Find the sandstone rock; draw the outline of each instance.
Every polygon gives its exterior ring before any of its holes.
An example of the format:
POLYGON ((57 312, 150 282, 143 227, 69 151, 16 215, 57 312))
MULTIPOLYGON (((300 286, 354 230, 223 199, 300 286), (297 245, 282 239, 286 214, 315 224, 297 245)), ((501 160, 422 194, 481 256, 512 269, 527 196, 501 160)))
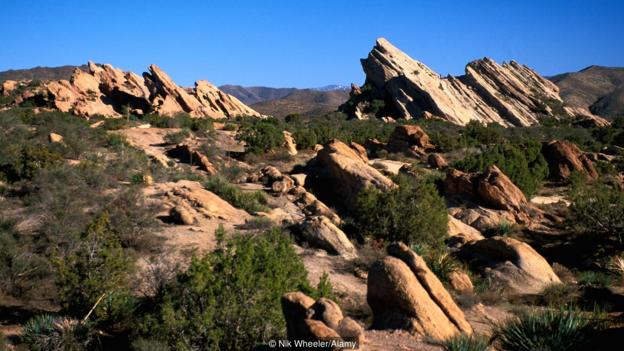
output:
POLYGON ((298 337, 306 332, 306 328, 303 322, 307 317, 309 308, 314 304, 315 300, 300 292, 291 292, 283 295, 281 299, 282 312, 283 312, 286 322, 288 339, 293 340, 297 339, 298 337))
POLYGON ((308 313, 308 318, 321 321, 326 325, 332 329, 337 330, 340 324, 344 317, 340 308, 335 302, 329 299, 325 298, 320 298, 309 308, 308 313))
POLYGON ((448 164, 447 162, 440 154, 436 153, 433 153, 428 156, 427 160, 430 167, 434 169, 441 169, 445 168, 448 164))
POLYGON ((277 180, 281 180, 283 176, 282 174, 276 167, 272 166, 265 166, 261 171, 262 175, 268 178, 268 182, 270 183, 277 180))
POLYGON ((468 242, 484 239, 480 231, 464 223, 450 215, 449 214, 448 229, 448 235, 452 238, 454 242, 458 242, 460 244, 464 244, 468 242))
POLYGON ((379 38, 367 58, 361 60, 367 83, 373 90, 367 94, 351 94, 350 103, 340 106, 342 110, 355 117, 362 119, 367 118, 363 107, 370 103, 370 99, 383 99, 386 103, 386 110, 392 111, 392 117, 408 119, 435 115, 453 123, 464 125, 471 121, 477 121, 487 124, 495 122, 503 126, 528 126, 537 124, 542 116, 566 118, 578 113, 564 108, 557 86, 529 68, 514 61, 500 65, 488 58, 470 62, 466 67, 464 76, 456 77, 450 76, 443 78, 421 62, 416 61, 395 47, 385 39, 379 38))
POLYGON ((3 84, 0 86, 3 96, 7 96, 15 90, 18 86, 18 82, 13 80, 7 80, 1 83, 3 84))
POLYGON ((63 143, 63 136, 59 135, 60 134, 54 133, 53 132, 49 134, 49 141, 52 143, 63 143))
POLYGON ((349 143, 349 145, 360 157, 363 161, 368 163, 369 161, 366 148, 363 146, 353 141, 349 143))
POLYGON ((354 258, 356 254, 356 250, 352 243, 350 242, 345 233, 341 230, 326 217, 324 216, 317 216, 306 219, 302 224, 301 229, 303 237, 311 246, 320 248, 325 250, 332 254, 340 255, 348 259, 354 258))
POLYGON ((322 168, 322 172, 321 177, 327 178, 327 186, 331 188, 339 197, 338 201, 347 206, 351 206, 360 190, 370 186, 374 186, 383 190, 387 190, 395 186, 392 180, 383 175, 377 170, 367 164, 362 157, 344 143, 338 140, 333 140, 320 151, 317 155, 316 160, 322 168))
POLYGON ((452 288, 456 291, 463 294, 468 294, 473 293, 474 287, 470 278, 466 273, 458 271, 454 271, 449 274, 449 282, 452 288))
POLYGON ((394 175, 398 175, 403 167, 410 165, 404 162, 392 160, 380 159, 369 160, 370 165, 386 174, 394 175))
POLYGON ((280 193, 286 193, 292 189, 295 185, 294 181, 291 177, 287 176, 282 176, 282 179, 276 181, 272 183, 271 188, 273 192, 280 193))
POLYGON ((179 205, 170 209, 170 216, 173 221, 178 224, 187 225, 191 225, 195 223, 195 218, 188 209, 183 206, 179 205))
POLYGON ((392 152, 397 152, 417 154, 421 153, 425 150, 433 148, 433 145, 429 142, 429 137, 419 126, 413 125, 398 125, 394 130, 389 139, 387 149, 392 152))
POLYGON ((291 174, 290 176, 294 181, 296 186, 304 186, 307 175, 303 173, 299 173, 301 174, 291 174))
POLYGON ((516 217, 512 212, 490 209, 480 206, 476 206, 474 207, 452 207, 448 210, 450 215, 462 222, 482 232, 486 232, 495 228, 503 223, 516 224, 516 217))
POLYGON ((190 146, 186 144, 180 144, 167 151, 167 156, 177 158, 183 162, 198 166, 198 168, 206 172, 210 175, 213 175, 217 173, 217 170, 207 157, 202 153, 194 149, 190 146))
MULTIPOLYGON (((367 300, 373 312, 373 329, 403 329, 407 331, 440 340, 446 339, 460 333, 459 328, 433 299, 407 264, 398 258, 389 256, 371 266, 368 276, 367 300)), ((466 333, 471 334, 471 327, 466 333)))
POLYGON ((100 65, 89 62, 87 71, 76 68, 70 80, 48 81, 43 84, 43 89, 33 90, 34 94, 39 96, 44 100, 48 100, 58 109, 64 112, 72 111, 79 116, 89 117, 97 114, 109 117, 120 117, 130 112, 140 115, 155 112, 165 115, 172 115, 183 112, 195 117, 228 118, 243 115, 261 117, 258 113, 231 96, 222 92, 207 81, 197 81, 194 88, 189 91, 175 84, 167 74, 155 65, 149 67, 149 73, 144 73, 142 77, 131 72, 124 72, 106 64, 100 65))
POLYGON ((332 223, 336 225, 340 225, 341 221, 340 217, 333 210, 317 199, 315 195, 309 192, 301 186, 296 186, 289 192, 295 196, 295 202, 302 210, 306 214, 310 216, 323 216, 328 218, 332 223))
POLYGON ((349 317, 346 317, 341 320, 337 330, 338 334, 342 337, 343 340, 349 341, 353 341, 357 343, 357 345, 363 345, 365 341, 364 330, 356 321, 349 317))
POLYGON ((297 155, 298 151, 297 151, 295 139, 293 138, 292 133, 291 133, 287 131, 283 131, 285 143, 285 145, 287 152, 291 155, 297 155))
POLYGON ((565 180, 574 172, 578 172, 586 175, 591 179, 596 179, 598 174, 593 164, 574 143, 566 140, 553 140, 543 145, 542 151, 549 165, 550 175, 554 180, 565 180))
POLYGON ((527 244, 512 238, 496 236, 467 244, 461 247, 460 253, 462 257, 487 268, 490 275, 499 282, 513 291, 522 294, 538 293, 549 284, 560 283, 559 279, 548 262, 531 247, 527 244))

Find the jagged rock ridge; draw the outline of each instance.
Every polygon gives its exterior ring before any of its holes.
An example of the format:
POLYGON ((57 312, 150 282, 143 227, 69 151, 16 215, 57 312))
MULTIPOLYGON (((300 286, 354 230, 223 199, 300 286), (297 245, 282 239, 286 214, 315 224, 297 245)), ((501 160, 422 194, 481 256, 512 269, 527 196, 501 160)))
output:
POLYGON ((500 65, 488 58, 470 62, 466 67, 466 74, 458 77, 448 76, 443 78, 424 64, 413 59, 398 49, 385 39, 380 38, 366 59, 360 60, 366 76, 366 81, 363 87, 352 86, 351 99, 340 108, 356 118, 367 118, 368 115, 387 116, 406 119, 437 116, 459 125, 464 125, 473 120, 485 123, 497 123, 503 126, 528 126, 539 124, 540 118, 580 117, 585 120, 591 120, 598 124, 609 123, 585 110, 565 107, 559 95, 558 87, 529 68, 514 61, 500 65))
POLYGON ((29 90, 27 98, 36 95, 41 97, 59 110, 87 117, 98 114, 111 117, 119 117, 126 111, 139 114, 155 112, 164 115, 171 115, 181 112, 188 113, 194 117, 226 118, 244 115, 260 116, 260 114, 230 95, 224 93, 210 83, 204 80, 197 81, 194 88, 188 90, 175 84, 167 74, 155 65, 150 65, 149 71, 140 76, 132 72, 125 72, 108 64, 101 65, 89 62, 86 70, 76 68, 69 80, 55 80, 46 82, 34 92, 29 90))

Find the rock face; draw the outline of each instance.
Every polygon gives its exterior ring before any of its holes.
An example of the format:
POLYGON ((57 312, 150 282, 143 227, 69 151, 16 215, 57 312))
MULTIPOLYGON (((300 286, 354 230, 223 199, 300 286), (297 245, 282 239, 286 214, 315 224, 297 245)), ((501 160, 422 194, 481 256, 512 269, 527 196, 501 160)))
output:
POLYGON ((332 140, 319 151, 315 160, 319 167, 319 178, 325 179, 321 183, 337 196, 338 201, 343 205, 347 207, 352 205, 359 191, 369 186, 374 186, 383 190, 387 190, 395 186, 393 182, 374 168, 367 164, 367 160, 356 151, 344 143, 338 140, 332 140))
POLYGON ((286 321, 287 329, 287 336, 289 340, 322 341, 340 340, 349 341, 354 341, 361 345, 364 341, 364 336, 362 327, 349 317, 344 317, 340 307, 334 302, 325 298, 321 298, 315 302, 313 299, 300 292, 291 292, 283 295, 281 299, 282 310, 286 321))
POLYGON ((178 158, 183 162, 198 166, 198 168, 206 172, 210 175, 213 175, 217 173, 217 171, 215 167, 205 155, 199 151, 194 149, 188 145, 184 144, 180 144, 167 151, 167 156, 178 158))
POLYGON ((417 155, 421 154, 434 147, 429 141, 429 137, 419 126, 411 125, 399 125, 394 130, 389 139, 387 150, 391 152, 399 152, 417 155))
POLYGON ((462 257, 471 261, 481 267, 487 267, 486 272, 497 281, 513 291, 519 293, 538 293, 549 284, 560 283, 560 280, 546 260, 531 247, 527 244, 512 238, 496 236, 464 245, 461 249, 460 253, 462 257))
POLYGON ((582 152, 574 143, 564 140, 553 140, 543 145, 542 152, 549 165, 550 173, 550 177, 556 180, 565 180, 574 172, 578 172, 584 174, 592 179, 596 179, 598 174, 591 160, 586 156, 582 152))
POLYGON ((182 111, 194 117, 226 118, 244 115, 259 117, 261 115, 232 96, 224 93, 206 81, 200 80, 195 83, 195 88, 188 90, 175 84, 167 74, 155 65, 151 65, 148 72, 143 73, 143 77, 131 72, 124 72, 107 64, 101 65, 89 62, 87 72, 77 67, 70 79, 44 82, 44 88, 36 93, 62 112, 72 112, 80 116, 89 117, 97 114, 112 117, 120 117, 127 112, 142 114, 155 112, 164 115, 173 115, 182 111))
POLYGON ((341 230, 326 217, 324 216, 317 216, 308 218, 302 223, 301 230, 303 239, 311 245, 326 250, 331 254, 340 255, 348 259, 354 258, 356 256, 356 252, 355 248, 348 238, 345 233, 341 230))
POLYGON ((448 195, 456 195, 464 197, 488 208, 496 210, 506 211, 512 214, 518 222, 524 223, 541 216, 539 210, 532 205, 526 198, 523 192, 495 165, 487 166, 483 173, 467 174, 455 169, 448 170, 444 183, 445 193, 448 195))
POLYGON ((564 107, 558 87, 529 68, 514 61, 500 65, 488 58, 470 62, 466 67, 464 76, 457 77, 449 76, 444 78, 422 63, 413 59, 398 49, 385 39, 380 38, 366 59, 362 59, 361 63, 366 76, 365 87, 352 89, 350 103, 341 106, 342 110, 357 118, 365 118, 372 113, 397 118, 428 118, 435 116, 463 126, 471 121, 478 121, 486 124, 495 122, 503 126, 529 126, 538 124, 541 117, 574 117, 574 111, 564 107), (381 110, 373 108, 374 101, 385 101, 381 110))
POLYGON ((402 329, 436 339, 442 340, 460 333, 472 334, 472 328, 465 318, 464 314, 455 303, 438 278, 431 272, 422 258, 417 255, 405 245, 401 243, 393 243, 388 248, 389 255, 372 266, 368 276, 368 283, 367 300, 373 312, 373 329, 402 329))

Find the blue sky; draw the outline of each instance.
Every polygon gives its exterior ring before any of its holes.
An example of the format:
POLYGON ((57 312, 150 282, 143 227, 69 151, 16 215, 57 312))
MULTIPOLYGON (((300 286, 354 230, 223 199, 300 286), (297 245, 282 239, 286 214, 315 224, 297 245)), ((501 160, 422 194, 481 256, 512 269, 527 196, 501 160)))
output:
POLYGON ((362 83, 364 78, 359 61, 368 54, 377 37, 383 36, 414 58, 423 62, 441 74, 460 74, 468 61, 487 56, 499 61, 514 59, 546 75, 579 70, 589 65, 624 66, 624 1, 531 0, 517 1, 383 1, 353 0, 279 1, 207 0, 150 1, 112 0, 70 1, 2 0, 0 19, 3 34, 0 40, 0 70, 85 63, 89 59, 141 73, 152 63, 158 64, 181 85, 190 85, 197 79, 206 79, 216 84, 262 85, 280 87, 314 87, 332 84, 362 83))

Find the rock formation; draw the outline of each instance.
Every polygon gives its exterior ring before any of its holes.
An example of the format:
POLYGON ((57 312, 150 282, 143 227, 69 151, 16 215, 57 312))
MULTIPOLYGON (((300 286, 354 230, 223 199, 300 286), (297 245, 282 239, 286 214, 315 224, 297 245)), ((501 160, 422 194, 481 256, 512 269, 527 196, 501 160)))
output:
POLYGON ((538 293, 549 284, 560 283, 560 280, 546 260, 529 245, 512 238, 497 236, 470 243, 461 248, 460 255, 480 267, 486 267, 485 272, 499 283, 517 293, 538 293))
POLYGON ((362 327, 349 317, 344 317, 340 307, 334 302, 325 298, 321 298, 316 301, 301 292, 291 292, 283 295, 281 299, 282 310, 286 321, 288 340, 323 341, 340 340, 353 341, 360 345, 364 342, 364 336, 362 327))
MULTIPOLYGON (((34 92, 51 105, 64 112, 72 112, 80 116, 87 117, 95 115, 102 115, 110 117, 120 117, 126 113, 144 114, 153 112, 165 115, 172 115, 183 112, 195 117, 224 118, 246 115, 259 117, 261 115, 232 96, 224 93, 208 82, 203 80, 196 81, 194 89, 187 90, 179 86, 163 71, 155 65, 151 65, 148 72, 143 73, 143 77, 131 72, 126 72, 106 64, 101 65, 90 62, 86 71, 77 67, 69 80, 48 81, 43 83, 43 89, 34 92)), ((25 93, 32 95, 32 90, 25 93)))
POLYGON ((301 230, 303 239, 312 246, 325 250, 331 254, 340 255, 348 259, 354 258, 356 255, 356 250, 352 243, 349 240, 345 233, 334 224, 325 216, 314 216, 306 219, 301 226, 301 230))
POLYGON ((320 179, 318 186, 323 187, 325 191, 333 192, 341 204, 348 207, 352 205, 359 191, 369 186, 373 186, 383 190, 387 190, 395 186, 392 180, 383 175, 376 169, 367 164, 367 160, 355 150, 339 140, 332 140, 319 151, 315 160, 318 166, 318 172, 314 172, 320 179))
POLYGON ((362 59, 361 63, 366 76, 366 81, 363 87, 353 87, 349 101, 340 109, 357 118, 366 118, 370 115, 405 119, 438 117, 463 126, 472 120, 484 123, 497 123, 503 126, 528 126, 539 124, 540 118, 545 117, 556 118, 577 116, 581 118, 602 119, 586 111, 578 111, 565 107, 559 95, 558 87, 529 68, 514 61, 500 65, 488 58, 471 62, 466 66, 465 75, 458 77, 448 76, 443 78, 424 64, 413 59, 384 39, 380 37, 366 59, 362 59))
POLYGON ((377 262, 371 267, 368 277, 367 300, 373 312, 373 329, 402 329, 435 339, 442 340, 459 333, 472 334, 472 328, 459 308, 437 277, 430 270, 422 258, 417 255, 405 245, 401 243, 393 243, 388 248, 388 256, 377 262))
POLYGON ((426 151, 435 148, 429 141, 429 137, 419 126, 413 125, 399 125, 394 130, 389 139, 387 146, 387 150, 391 152, 399 152, 414 155, 418 155, 422 154, 426 151))
POLYGON ((591 179, 596 179, 598 174, 591 160, 586 156, 582 152, 574 143, 564 140, 553 140, 543 145, 542 152, 548 163, 550 172, 550 177, 556 180, 565 180, 574 172, 578 172, 587 176, 591 179))

